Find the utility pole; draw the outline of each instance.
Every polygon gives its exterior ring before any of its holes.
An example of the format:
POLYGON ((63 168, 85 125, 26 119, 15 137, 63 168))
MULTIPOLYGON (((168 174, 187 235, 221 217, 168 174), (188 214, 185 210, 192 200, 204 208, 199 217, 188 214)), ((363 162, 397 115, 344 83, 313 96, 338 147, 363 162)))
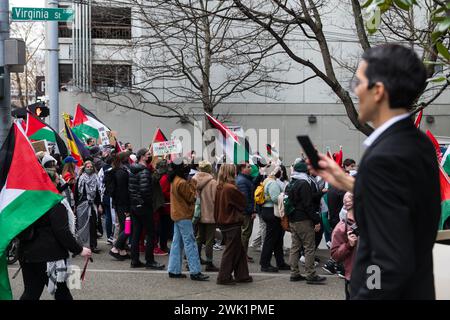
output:
POLYGON ((0 3, 0 144, 1 146, 6 139, 11 125, 11 115, 10 92, 10 76, 8 68, 5 62, 5 40, 9 39, 10 34, 9 19, 9 0, 1 0, 0 3))
MULTIPOLYGON (((58 21, 47 21, 47 70, 46 87, 48 90, 49 101, 50 117, 50 126, 59 132, 59 84, 58 47, 58 21)), ((47 0, 47 8, 58 8, 58 0, 47 0)))

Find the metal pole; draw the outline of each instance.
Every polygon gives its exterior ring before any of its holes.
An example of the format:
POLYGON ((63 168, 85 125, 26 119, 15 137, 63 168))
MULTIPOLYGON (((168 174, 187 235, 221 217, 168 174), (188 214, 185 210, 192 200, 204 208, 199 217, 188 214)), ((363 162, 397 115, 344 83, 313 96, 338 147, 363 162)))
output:
MULTIPOLYGON (((51 127, 59 131, 59 84, 58 47, 58 21, 47 21, 47 30, 48 46, 47 50, 48 60, 48 74, 49 78, 46 80, 49 96, 50 122, 51 127)), ((47 8, 58 8, 58 0, 47 0, 47 8)))
POLYGON ((2 78, 3 84, 3 92, 0 92, 0 144, 1 146, 6 139, 11 125, 11 115, 10 92, 10 76, 8 68, 5 64, 4 47, 4 41, 9 38, 9 0, 0 1, 0 78, 2 78))

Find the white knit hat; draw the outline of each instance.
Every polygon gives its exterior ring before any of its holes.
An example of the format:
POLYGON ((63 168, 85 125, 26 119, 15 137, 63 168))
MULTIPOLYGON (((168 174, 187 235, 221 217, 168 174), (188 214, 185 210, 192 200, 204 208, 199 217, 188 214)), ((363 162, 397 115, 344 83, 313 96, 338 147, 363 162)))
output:
POLYGON ((49 154, 45 154, 43 158, 42 159, 41 163, 44 168, 46 164, 47 163, 53 161, 54 161, 56 165, 57 162, 56 159, 50 155, 49 154))

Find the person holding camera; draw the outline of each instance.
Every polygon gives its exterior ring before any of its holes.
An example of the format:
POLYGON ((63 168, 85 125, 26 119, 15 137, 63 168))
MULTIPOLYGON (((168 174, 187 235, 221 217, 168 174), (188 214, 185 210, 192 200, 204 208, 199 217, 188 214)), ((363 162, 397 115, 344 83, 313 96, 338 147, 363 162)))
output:
POLYGON ((332 235, 331 256, 336 262, 340 262, 344 264, 345 274, 345 291, 346 299, 350 300, 350 279, 356 252, 356 244, 357 246, 359 232, 356 224, 354 220, 353 205, 353 194, 348 192, 344 195, 344 199, 343 201, 345 210, 347 211, 347 215, 346 219, 339 222, 334 229, 332 235))

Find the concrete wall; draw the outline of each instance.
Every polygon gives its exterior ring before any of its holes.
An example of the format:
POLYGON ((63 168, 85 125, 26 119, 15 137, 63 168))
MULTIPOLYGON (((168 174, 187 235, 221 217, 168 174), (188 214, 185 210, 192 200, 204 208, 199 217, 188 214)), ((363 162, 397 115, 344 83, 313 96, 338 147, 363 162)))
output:
MULTIPOLYGON (((251 128, 267 130, 267 141, 257 141, 262 146, 268 143, 272 144, 274 137, 270 137, 271 129, 279 129, 279 142, 276 146, 286 163, 290 164, 300 153, 300 148, 296 139, 297 134, 308 134, 320 150, 324 151, 328 145, 332 151, 337 151, 340 145, 343 145, 344 158, 349 157, 358 161, 365 150, 362 143, 366 137, 356 130, 347 117, 343 106, 339 104, 291 104, 287 103, 267 104, 233 103, 235 104, 224 104, 216 109, 216 114, 230 114, 230 125, 240 125, 246 130, 251 128), (308 124, 308 115, 315 115, 318 123, 308 124)), ((131 142, 136 150, 141 147, 149 145, 156 128, 160 127, 166 136, 170 137, 174 129, 185 128, 193 132, 192 126, 177 123, 177 120, 151 117, 140 112, 113 106, 112 104, 94 99, 88 94, 60 92, 60 111, 68 113, 73 115, 77 102, 93 112, 100 119, 118 133, 121 142, 131 142)), ((430 106, 425 115, 433 115, 435 119, 434 124, 428 124, 424 116, 421 127, 425 132, 428 128, 435 136, 450 136, 450 112, 449 103, 430 106)), ((198 119, 203 119, 201 109, 191 106, 197 111, 198 119)))

